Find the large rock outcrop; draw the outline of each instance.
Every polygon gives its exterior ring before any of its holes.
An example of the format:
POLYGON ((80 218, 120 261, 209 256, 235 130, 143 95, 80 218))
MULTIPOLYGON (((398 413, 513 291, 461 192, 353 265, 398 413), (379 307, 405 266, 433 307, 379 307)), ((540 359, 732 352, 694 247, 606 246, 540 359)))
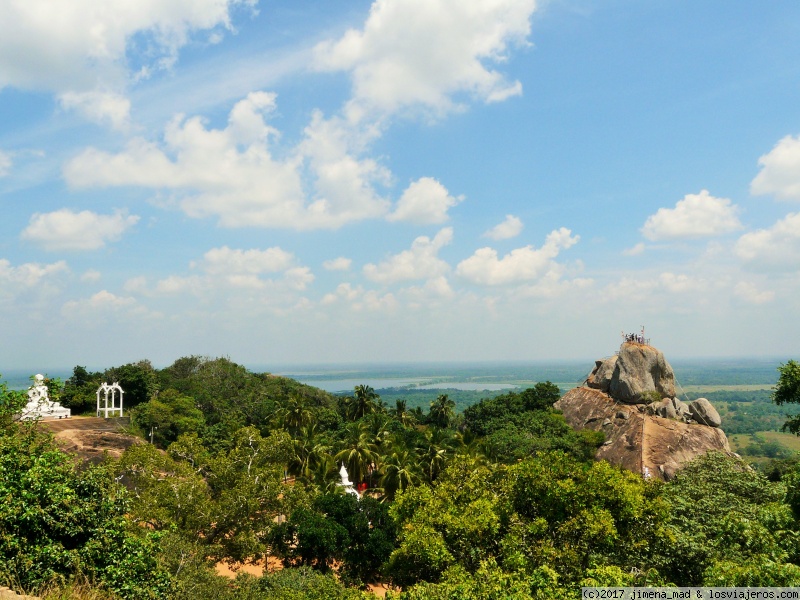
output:
POLYGON ((623 344, 618 354, 602 361, 597 361, 596 366, 587 378, 587 384, 591 387, 608 393, 618 401, 634 404, 641 403, 646 392, 656 392, 662 397, 675 397, 674 372, 661 351, 651 346, 632 342, 623 344))
POLYGON ((673 371, 661 352, 651 346, 634 343, 624 343, 618 355, 597 361, 585 384, 566 393, 554 406, 563 413, 567 422, 576 430, 587 428, 605 433, 606 440, 595 456, 650 478, 670 479, 683 464, 709 451, 716 450, 731 453, 725 432, 719 428, 721 421, 717 412, 708 400, 702 398, 690 403, 684 403, 675 397, 675 379, 673 371))

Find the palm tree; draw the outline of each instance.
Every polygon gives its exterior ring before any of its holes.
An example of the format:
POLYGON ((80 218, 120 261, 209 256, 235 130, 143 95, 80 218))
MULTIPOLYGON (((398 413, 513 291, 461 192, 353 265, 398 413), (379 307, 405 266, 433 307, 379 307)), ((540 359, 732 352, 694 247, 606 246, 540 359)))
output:
POLYGON ((354 396, 348 399, 347 405, 348 409, 348 416, 352 421, 356 421, 365 415, 374 412, 378 409, 378 404, 380 400, 379 396, 372 387, 365 385, 359 385, 354 387, 354 396))
POLYGON ((448 459, 453 452, 454 443, 455 441, 451 432, 445 429, 435 428, 431 428, 425 434, 425 442, 416 448, 417 452, 425 479, 429 482, 433 482, 444 469, 448 459))
POLYGON ((318 430, 316 422, 299 429, 292 441, 292 448, 293 452, 289 462, 288 472, 297 477, 310 481, 314 479, 314 474, 319 464, 326 461, 325 456, 329 457, 330 447, 320 443, 318 430))
POLYGON ((367 475, 373 465, 377 460, 377 448, 373 441, 372 435, 357 423, 349 423, 346 428, 344 447, 334 457, 337 464, 343 463, 347 469, 349 476, 356 484, 366 480, 367 475))
POLYGON ((390 414, 404 426, 408 427, 416 423, 416 419, 413 414, 407 408, 407 403, 405 399, 396 399, 396 408, 389 410, 390 414))
POLYGON ((449 427, 451 421, 454 415, 455 402, 449 398, 448 394, 440 394, 436 399, 430 403, 430 409, 428 418, 430 423, 438 427, 443 428, 449 427))
POLYGON ((391 501, 398 491, 403 491, 409 487, 418 484, 420 480, 420 476, 417 470, 417 456, 406 448, 398 448, 391 453, 384 461, 381 466, 383 474, 380 482, 385 498, 391 501))
POLYGON ((381 447, 385 445, 391 434, 389 427, 392 418, 383 413, 376 412, 371 414, 361 422, 363 430, 368 432, 372 436, 372 440, 376 447, 381 447))
POLYGON ((293 393, 288 399, 284 405, 275 412, 275 420, 278 425, 294 433, 302 427, 310 424, 314 418, 314 414, 308 407, 304 398, 293 393))

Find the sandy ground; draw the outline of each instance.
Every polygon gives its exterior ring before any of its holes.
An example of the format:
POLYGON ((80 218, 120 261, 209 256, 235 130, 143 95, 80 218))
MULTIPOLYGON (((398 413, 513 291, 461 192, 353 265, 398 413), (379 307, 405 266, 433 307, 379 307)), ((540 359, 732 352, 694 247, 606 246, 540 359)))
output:
MULTIPOLYGON (((215 570, 218 575, 227 577, 234 579, 238 573, 246 573, 258 577, 262 576, 266 572, 274 572, 283 568, 281 561, 274 557, 268 557, 267 561, 259 561, 254 564, 246 564, 237 566, 233 568, 226 563, 220 562, 215 565, 215 570)), ((384 598, 388 590, 393 588, 385 584, 378 583, 368 584, 368 590, 376 596, 380 598, 384 598)))

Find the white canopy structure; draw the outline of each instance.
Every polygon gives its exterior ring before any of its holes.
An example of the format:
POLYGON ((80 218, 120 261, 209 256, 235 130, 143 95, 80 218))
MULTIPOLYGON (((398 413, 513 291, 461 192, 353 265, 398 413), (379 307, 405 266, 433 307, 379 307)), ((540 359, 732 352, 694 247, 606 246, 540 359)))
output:
POLYGON ((124 391, 116 381, 111 386, 105 382, 97 389, 97 418, 103 413, 104 418, 109 418, 109 413, 113 416, 117 412, 119 417, 123 417, 123 397, 124 391), (101 404, 101 393, 103 394, 102 405, 101 404), (120 394, 117 396, 117 391, 120 394))

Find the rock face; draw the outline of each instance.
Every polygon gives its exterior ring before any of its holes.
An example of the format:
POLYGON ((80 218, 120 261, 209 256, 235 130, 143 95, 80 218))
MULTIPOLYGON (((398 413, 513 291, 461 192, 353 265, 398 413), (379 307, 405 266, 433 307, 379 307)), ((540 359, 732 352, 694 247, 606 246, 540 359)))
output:
POLYGON ((606 440, 595 456, 650 478, 670 479, 683 464, 709 451, 716 450, 731 453, 727 438, 720 428, 721 418, 709 401, 703 398, 687 404, 675 397, 675 379, 673 370, 660 351, 646 344, 627 342, 622 345, 619 353, 607 359, 597 361, 584 386, 569 391, 553 406, 563 413, 568 423, 577 430, 587 428, 604 432, 606 440))
POLYGON ((688 408, 693 418, 696 422, 714 427, 720 427, 721 423, 720 415, 710 402, 705 398, 699 398, 689 404, 688 408))
POLYGON ((685 463, 709 451, 716 450, 731 453, 725 432, 721 429, 648 414, 641 405, 618 404, 606 393, 586 387, 578 387, 568 392, 553 407, 561 410, 570 426, 578 430, 586 428, 604 432, 607 441, 596 452, 596 457, 642 475, 667 480, 685 463))
POLYGON ((627 403, 636 404, 643 401, 643 394, 647 392, 656 392, 662 397, 675 397, 674 372, 661 351, 648 345, 635 343, 624 343, 619 353, 603 361, 597 361, 596 366, 587 379, 587 384, 591 387, 608 393, 616 400, 627 403))

